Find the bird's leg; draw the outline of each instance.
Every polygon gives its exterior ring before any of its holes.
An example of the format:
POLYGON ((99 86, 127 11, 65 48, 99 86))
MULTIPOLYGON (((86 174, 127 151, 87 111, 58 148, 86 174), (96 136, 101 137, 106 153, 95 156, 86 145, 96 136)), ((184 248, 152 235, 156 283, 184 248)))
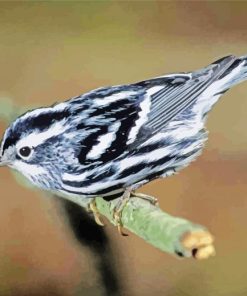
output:
POLYGON ((93 213, 95 221, 98 225, 103 226, 104 226, 104 224, 101 220, 100 218, 100 214, 98 210, 96 205, 95 198, 89 203, 88 207, 89 211, 91 211, 93 213))
POLYGON ((121 218, 122 212, 124 208, 128 202, 131 196, 131 188, 127 188, 123 194, 118 201, 116 205, 113 210, 113 217, 115 221, 116 227, 117 225, 118 231, 119 233, 124 236, 128 236, 127 234, 123 232, 122 227, 122 223, 121 218))
POLYGON ((113 210, 113 216, 119 233, 124 236, 128 236, 127 234, 123 232, 123 230, 121 218, 122 212, 124 208, 128 202, 131 197, 137 197, 145 200, 149 202, 153 205, 157 206, 158 205, 158 201, 157 198, 150 196, 145 194, 139 193, 134 192, 133 188, 127 188, 122 196, 117 203, 113 210))
POLYGON ((142 193, 137 192, 133 192, 133 194, 135 197, 139 197, 137 198, 143 199, 151 203, 152 205, 157 206, 158 206, 158 199, 152 196, 147 195, 142 193))

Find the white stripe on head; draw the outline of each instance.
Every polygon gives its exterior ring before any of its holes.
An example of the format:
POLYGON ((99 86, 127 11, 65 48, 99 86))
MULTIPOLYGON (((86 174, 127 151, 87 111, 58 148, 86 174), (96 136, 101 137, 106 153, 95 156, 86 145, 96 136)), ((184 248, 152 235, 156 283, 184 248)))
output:
POLYGON ((38 116, 42 114, 46 114, 50 112, 63 111, 68 105, 68 104, 63 102, 58 104, 57 104, 52 107, 44 107, 32 110, 27 112, 19 118, 21 118, 23 120, 30 118, 30 116, 34 117, 38 116))
POLYGON ((43 143, 50 138, 58 135, 63 133, 66 129, 66 125, 64 125, 64 124, 66 120, 64 118, 64 120, 54 123, 53 125, 46 130, 42 132, 35 130, 32 133, 22 137, 17 143, 16 145, 17 149, 27 146, 33 147, 37 147, 39 145, 43 143))

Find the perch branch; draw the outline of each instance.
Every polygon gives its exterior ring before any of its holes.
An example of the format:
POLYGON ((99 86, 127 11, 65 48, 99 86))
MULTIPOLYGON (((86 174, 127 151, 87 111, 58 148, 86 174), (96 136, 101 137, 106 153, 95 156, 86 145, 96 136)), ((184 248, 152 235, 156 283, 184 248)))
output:
MULTIPOLYGON (((205 259, 216 254, 213 244, 213 238, 206 228, 182 218, 172 216, 164 212, 158 207, 153 205, 149 202, 137 197, 132 197, 122 211, 122 217, 121 219, 123 227, 134 233, 155 247, 163 251, 183 257, 194 257, 198 259, 205 259)), ((96 198, 96 204, 100 213, 106 217, 112 224, 116 224, 113 217, 113 210, 117 201, 112 202, 108 202, 101 198, 96 198)))

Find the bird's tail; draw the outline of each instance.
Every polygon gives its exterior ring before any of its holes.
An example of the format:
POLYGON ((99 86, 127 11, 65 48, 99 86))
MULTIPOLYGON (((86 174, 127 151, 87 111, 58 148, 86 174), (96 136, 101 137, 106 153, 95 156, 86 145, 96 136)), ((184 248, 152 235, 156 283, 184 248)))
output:
POLYGON ((247 55, 245 56, 243 56, 238 59, 241 61, 239 68, 240 66, 240 74, 238 79, 237 77, 236 84, 241 82, 245 80, 247 80, 247 55))
POLYGON ((247 56, 243 56, 241 57, 236 59, 222 75, 218 80, 219 89, 218 92, 222 92, 223 93, 229 89, 230 88, 246 80, 247 80, 247 56))
MULTIPOLYGON (((221 75, 204 91, 197 101, 195 105, 194 110, 195 111, 202 114, 203 116, 208 113, 208 112, 213 106, 217 102, 221 95, 234 86, 246 80, 247 80, 247 55, 239 58, 232 56, 233 60, 221 75)), ((227 57, 213 63, 214 64, 218 64, 223 62, 229 57, 227 57)))

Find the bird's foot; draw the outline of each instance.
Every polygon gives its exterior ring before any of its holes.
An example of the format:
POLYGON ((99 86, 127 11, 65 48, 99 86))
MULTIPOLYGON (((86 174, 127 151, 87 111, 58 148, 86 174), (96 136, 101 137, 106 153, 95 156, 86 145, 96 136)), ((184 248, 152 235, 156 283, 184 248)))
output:
POLYGON ((142 193, 136 192, 133 193, 134 196, 147 201, 151 203, 152 205, 157 206, 158 206, 158 199, 152 196, 147 195, 142 193))
POLYGON ((115 224, 117 227, 119 234, 121 234, 123 236, 129 236, 123 230, 123 225, 121 220, 122 216, 122 212, 124 208, 128 202, 131 196, 131 189, 127 188, 129 189, 126 189, 122 197, 120 197, 120 198, 113 210, 113 217, 115 224))
POLYGON ((117 210, 113 212, 113 216, 115 223, 115 224, 117 227, 119 234, 123 236, 128 236, 128 234, 123 231, 123 227, 121 219, 122 209, 121 211, 117 211, 117 210))
POLYGON ((198 231, 194 231, 186 233, 183 237, 181 241, 182 246, 188 251, 190 251, 193 257, 200 260, 202 259, 206 259, 216 254, 214 246, 213 247, 214 238, 208 231, 200 230, 196 230, 198 231))
POLYGON ((94 199, 89 203, 88 208, 88 210, 93 213, 95 222, 99 225, 102 226, 104 226, 104 224, 101 220, 101 217, 99 212, 97 208, 95 199, 94 199))
POLYGON ((156 198, 145 194, 139 193, 134 192, 131 188, 127 188, 124 193, 122 197, 119 200, 117 204, 113 210, 113 217, 119 233, 124 236, 128 236, 129 235, 124 232, 123 231, 123 225, 121 220, 122 212, 124 208, 132 196, 135 197, 145 200, 149 202, 153 205, 157 206, 158 205, 158 201, 156 198))

